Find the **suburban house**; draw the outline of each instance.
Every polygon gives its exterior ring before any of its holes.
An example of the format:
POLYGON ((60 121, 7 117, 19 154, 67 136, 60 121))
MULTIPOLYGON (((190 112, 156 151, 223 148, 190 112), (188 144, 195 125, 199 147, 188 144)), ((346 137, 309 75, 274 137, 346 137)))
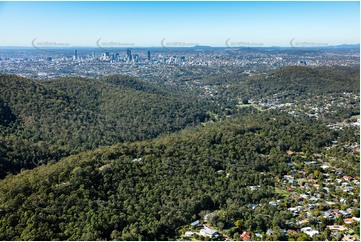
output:
POLYGON ((347 224, 351 224, 355 221, 351 218, 346 218, 348 219, 344 219, 344 223, 347 224))
POLYGON ((340 212, 343 216, 347 217, 351 217, 351 214, 348 212, 343 210, 339 210, 339 214, 340 212))
POLYGON ((244 241, 249 241, 251 239, 251 235, 250 232, 244 231, 240 236, 240 238, 244 241))
POLYGON ((303 227, 305 228, 301 228, 301 232, 305 233, 311 237, 312 237, 317 234, 319 234, 319 231, 317 230, 315 230, 310 227, 303 227))
POLYGON ((351 181, 353 178, 354 177, 348 176, 343 176, 343 179, 347 181, 351 181))
POLYGON ((344 231, 346 230, 346 227, 342 225, 330 225, 326 227, 331 230, 344 231))
POLYGON ((287 155, 291 156, 295 154, 296 153, 290 150, 288 150, 286 151, 287 155))
POLYGON ((200 221, 198 220, 195 221, 190 224, 190 225, 194 227, 198 226, 200 223, 200 221))
POLYGON ((203 237, 208 237, 213 238, 218 236, 218 232, 215 230, 211 229, 204 225, 203 226, 204 228, 200 230, 200 235, 205 236, 203 237))

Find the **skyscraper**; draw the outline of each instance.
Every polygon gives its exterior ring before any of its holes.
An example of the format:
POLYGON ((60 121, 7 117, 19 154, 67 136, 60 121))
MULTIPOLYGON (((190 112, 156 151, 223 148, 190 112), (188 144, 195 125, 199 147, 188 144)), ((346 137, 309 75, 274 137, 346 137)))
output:
POLYGON ((132 60, 132 56, 131 51, 130 49, 127 49, 127 57, 128 61, 131 61, 132 60))
POLYGON ((149 58, 147 58, 149 62, 151 58, 151 54, 149 50, 147 53, 147 57, 149 58))
POLYGON ((78 59, 78 55, 77 50, 74 50, 74 54, 73 59, 76 60, 78 59))
POLYGON ((134 54, 133 56, 134 62, 139 62, 140 61, 139 56, 138 54, 134 54))

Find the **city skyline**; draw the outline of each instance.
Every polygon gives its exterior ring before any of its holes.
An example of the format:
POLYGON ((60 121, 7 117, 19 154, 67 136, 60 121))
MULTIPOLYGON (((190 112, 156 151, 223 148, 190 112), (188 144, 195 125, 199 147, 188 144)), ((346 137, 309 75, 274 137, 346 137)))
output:
POLYGON ((0 26, 2 30, 0 37, 0 46, 11 46, 30 47, 35 45, 43 47, 102 47, 106 48, 151 47, 190 47, 199 45, 217 47, 267 47, 271 46, 292 47, 321 47, 348 44, 359 44, 360 24, 359 2, 1 2, 0 7, 0 26))

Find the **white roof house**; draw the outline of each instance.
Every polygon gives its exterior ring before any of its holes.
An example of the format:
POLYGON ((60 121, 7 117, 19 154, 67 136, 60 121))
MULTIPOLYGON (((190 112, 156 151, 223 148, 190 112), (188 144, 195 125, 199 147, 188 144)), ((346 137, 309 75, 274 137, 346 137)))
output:
POLYGON ((312 237, 317 234, 319 234, 319 231, 317 230, 315 230, 310 227, 303 227, 305 228, 301 228, 301 230, 304 234, 305 233, 311 237, 312 237))
POLYGON ((333 230, 343 231, 347 229, 345 226, 341 225, 331 225, 327 226, 328 229, 333 230))
POLYGON ((323 169, 324 169, 324 170, 329 168, 331 167, 327 165, 323 165, 319 167, 323 169))
POLYGON ((200 234, 205 237, 209 237, 211 238, 216 237, 218 236, 218 232, 215 230, 211 229, 204 225, 204 228, 200 230, 200 234))
POLYGON ((194 234, 194 232, 190 231, 186 231, 185 234, 186 237, 192 237, 194 234))

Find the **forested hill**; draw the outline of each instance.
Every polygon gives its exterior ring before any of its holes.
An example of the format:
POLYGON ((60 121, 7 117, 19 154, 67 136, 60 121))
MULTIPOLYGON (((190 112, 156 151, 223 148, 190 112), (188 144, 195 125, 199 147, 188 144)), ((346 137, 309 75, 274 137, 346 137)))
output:
POLYGON ((338 135, 321 124, 306 118, 296 118, 286 115, 266 112, 247 114, 203 127, 189 128, 178 133, 161 137, 154 140, 131 143, 125 143, 67 157, 55 164, 51 164, 22 172, 15 176, 9 176, 0 182, 0 240, 100 240, 104 239, 127 240, 165 240, 178 238, 179 227, 189 223, 208 210, 222 209, 224 216, 218 220, 235 221, 241 217, 246 225, 264 232, 269 227, 279 226, 285 218, 286 214, 275 209, 267 209, 263 211, 266 215, 254 217, 250 211, 240 214, 239 209, 251 203, 262 204, 279 197, 274 191, 274 182, 292 169, 287 165, 292 159, 285 152, 290 149, 308 156, 330 143, 338 135), (250 191, 249 186, 261 186, 258 191, 250 191))
POLYGON ((308 98, 314 96, 338 94, 345 92, 359 94, 360 92, 360 67, 317 67, 295 66, 288 66, 265 74, 246 76, 238 74, 230 74, 226 76, 218 76, 202 81, 206 84, 212 87, 217 87, 216 99, 226 100, 235 99, 239 96, 250 99, 255 98, 257 99, 270 97, 275 94, 297 99, 308 98))
POLYGON ((180 101, 185 99, 183 97, 188 94, 184 92, 177 92, 165 86, 160 87, 154 84, 148 83, 138 79, 139 78, 122 75, 113 75, 99 79, 77 78, 71 77, 67 78, 55 79, 48 81, 42 81, 42 84, 50 88, 58 90, 63 92, 85 108, 86 108, 102 112, 110 113, 105 109, 101 109, 104 108, 104 103, 111 105, 114 101, 119 102, 113 104, 119 104, 134 95, 134 99, 137 98, 140 106, 144 106, 142 102, 147 101, 146 99, 156 98, 159 100, 164 97, 166 99, 176 99, 173 101, 180 101))
POLYGON ((360 89, 360 71, 359 67, 348 68, 336 67, 324 67, 318 68, 299 66, 293 66, 291 67, 286 67, 266 75, 255 76, 246 81, 242 87, 247 86, 251 95, 265 96, 281 92, 285 92, 289 95, 305 96, 309 94, 314 95, 322 95, 332 93, 352 92, 359 93, 360 89))
MULTIPOLYGON (((259 232, 271 241, 288 239, 279 232, 281 228, 297 231, 304 227, 288 208, 299 205, 299 194, 308 191, 313 194, 320 193, 320 205, 313 213, 319 220, 309 220, 308 224, 322 231, 335 222, 322 217, 329 204, 321 202, 331 200, 331 195, 341 193, 332 199, 338 202, 342 196, 348 203, 336 206, 345 210, 349 206, 359 207, 359 190, 355 189, 353 193, 346 193, 335 187, 324 193, 325 178, 336 179, 336 174, 351 175, 359 180, 358 128, 353 126, 356 117, 343 122, 349 116, 341 116, 340 121, 331 126, 322 119, 308 114, 310 107, 325 112, 335 114, 333 105, 344 110, 357 110, 359 90, 359 69, 288 67, 268 74, 246 77, 242 74, 228 75, 225 84, 215 78, 208 83, 191 86, 189 93, 170 87, 160 87, 131 77, 116 75, 99 79, 67 78, 45 81, 30 80, 11 75, 0 75, 0 178, 0 240, 178 240, 193 220, 204 219, 203 215, 213 214, 207 223, 237 240, 243 231, 259 232), (294 193, 290 193, 282 181, 285 175, 300 179, 309 178, 320 184, 319 188, 294 183, 294 193), (237 105, 242 97, 252 98, 252 104, 237 105), (328 177, 321 170, 321 163, 330 166, 328 177), (281 109, 277 102, 292 104, 281 109), (263 108, 262 103, 270 104, 272 108, 263 108), (268 229, 277 232, 267 236, 268 229), (35 168, 29 171, 21 168, 35 168)), ((322 233, 316 238, 320 240, 330 239, 329 235, 322 233)), ((297 233, 288 237, 301 240, 305 237, 297 233)))
MULTIPOLYGON (((332 95, 340 96, 343 92, 359 95, 359 67, 323 67, 315 68, 300 66, 283 68, 264 75, 247 76, 243 73, 228 74, 201 81, 185 90, 179 90, 175 87, 158 86, 132 77, 121 75, 114 75, 98 79, 76 78, 64 78, 47 81, 31 80, 12 75, 0 74, 0 154, 0 179, 8 173, 15 173, 24 168, 31 168, 50 161, 56 161, 65 156, 102 146, 111 145, 119 142, 151 139, 161 134, 170 133, 211 119, 223 118, 221 114, 233 114, 238 112, 237 106, 242 99, 252 99, 258 102, 297 102, 301 105, 312 102, 316 105, 333 102, 332 95)), ((321 117, 326 120, 343 120, 359 113, 359 103, 346 96, 340 106, 331 107, 329 113, 321 117)))
POLYGON ((1 155, 0 160, 0 178, 8 172, 16 172, 23 168, 31 168, 40 163, 44 163, 50 160, 57 160, 62 157, 101 146, 114 144, 119 142, 149 139, 157 136, 162 133, 174 132, 190 125, 196 125, 208 119, 207 111, 213 108, 190 94, 184 94, 180 92, 174 92, 124 76, 112 76, 98 80, 79 78, 66 78, 43 82, 27 79, 12 75, 0 74, 0 151, 1 155))

